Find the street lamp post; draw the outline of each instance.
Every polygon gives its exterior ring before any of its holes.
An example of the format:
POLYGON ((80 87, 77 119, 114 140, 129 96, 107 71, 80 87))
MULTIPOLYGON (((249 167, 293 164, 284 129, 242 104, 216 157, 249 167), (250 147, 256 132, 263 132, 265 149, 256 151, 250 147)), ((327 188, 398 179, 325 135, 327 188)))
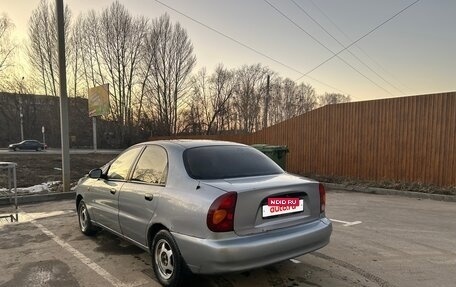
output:
POLYGON ((21 136, 21 141, 25 140, 24 139, 23 121, 23 116, 22 105, 22 101, 20 104, 20 120, 21 136))
POLYGON ((46 127, 42 126, 42 131, 43 143, 45 146, 45 128, 46 127))
MULTIPOLYGON (((24 139, 23 122, 23 117, 22 104, 22 100, 23 99, 19 98, 20 110, 20 119, 21 137, 21 141, 25 140, 24 139)), ((23 84, 24 78, 23 76, 20 82, 20 96, 22 97, 24 93, 23 89, 24 85, 23 84)))

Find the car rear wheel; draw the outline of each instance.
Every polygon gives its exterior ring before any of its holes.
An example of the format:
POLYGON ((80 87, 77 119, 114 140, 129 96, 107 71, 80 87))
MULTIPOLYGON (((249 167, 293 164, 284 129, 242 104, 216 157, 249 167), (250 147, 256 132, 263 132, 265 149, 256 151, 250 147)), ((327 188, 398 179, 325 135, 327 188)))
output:
POLYGON ((37 151, 41 151, 42 149, 43 148, 39 147, 38 146, 37 151))
POLYGON ((177 244, 171 234, 165 230, 160 230, 155 236, 153 240, 151 252, 153 269, 156 276, 160 283, 164 286, 170 286, 174 287, 181 286, 185 277, 187 276, 188 270, 178 248, 177 244))
POLYGON ((81 200, 78 206, 78 212, 79 226, 82 233, 86 235, 90 236, 94 235, 97 231, 96 227, 91 223, 90 217, 86 206, 83 200, 81 200))

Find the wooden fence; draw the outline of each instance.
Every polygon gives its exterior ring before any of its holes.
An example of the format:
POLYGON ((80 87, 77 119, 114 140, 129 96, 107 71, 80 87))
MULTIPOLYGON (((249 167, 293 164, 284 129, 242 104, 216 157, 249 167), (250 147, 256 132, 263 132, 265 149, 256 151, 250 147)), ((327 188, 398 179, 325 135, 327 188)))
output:
POLYGON ((444 186, 456 186, 456 92, 357 102, 325 106, 252 134, 225 136, 193 136, 187 138, 207 138, 234 141, 248 144, 263 143, 288 146, 290 151, 287 156, 287 170, 294 173, 345 177, 380 181, 385 180, 393 181, 414 182, 444 186))

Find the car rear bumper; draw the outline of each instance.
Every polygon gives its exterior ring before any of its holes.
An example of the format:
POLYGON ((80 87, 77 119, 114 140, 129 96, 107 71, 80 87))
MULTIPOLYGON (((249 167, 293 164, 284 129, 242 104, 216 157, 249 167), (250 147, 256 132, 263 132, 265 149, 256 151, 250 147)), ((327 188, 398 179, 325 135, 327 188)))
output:
POLYGON ((291 227, 259 234, 223 239, 203 239, 176 233, 172 233, 178 245, 184 259, 193 273, 208 274, 231 272, 246 270, 260 267, 292 258, 314 251, 323 247, 329 243, 330 237, 332 230, 332 223, 326 218, 324 218, 313 222, 298 226, 291 227))

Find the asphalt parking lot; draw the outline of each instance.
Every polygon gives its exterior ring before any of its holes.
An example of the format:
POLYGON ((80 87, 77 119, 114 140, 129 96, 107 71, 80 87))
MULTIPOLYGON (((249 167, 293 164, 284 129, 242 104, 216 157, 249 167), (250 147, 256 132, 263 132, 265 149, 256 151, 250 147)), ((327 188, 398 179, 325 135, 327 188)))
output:
MULTIPOLYGON (((456 279, 456 234, 456 203, 391 196, 333 191, 328 193, 327 214, 333 221, 334 229, 330 244, 319 251, 271 266, 240 273, 211 276, 196 276, 188 281, 187 286, 269 286, 273 287, 316 286, 454 286, 456 279)), ((20 222, 13 224, 0 223, 0 286, 159 286, 153 275, 149 255, 138 248, 105 232, 100 232, 96 237, 90 238, 80 234, 73 200, 21 206, 20 222)))

